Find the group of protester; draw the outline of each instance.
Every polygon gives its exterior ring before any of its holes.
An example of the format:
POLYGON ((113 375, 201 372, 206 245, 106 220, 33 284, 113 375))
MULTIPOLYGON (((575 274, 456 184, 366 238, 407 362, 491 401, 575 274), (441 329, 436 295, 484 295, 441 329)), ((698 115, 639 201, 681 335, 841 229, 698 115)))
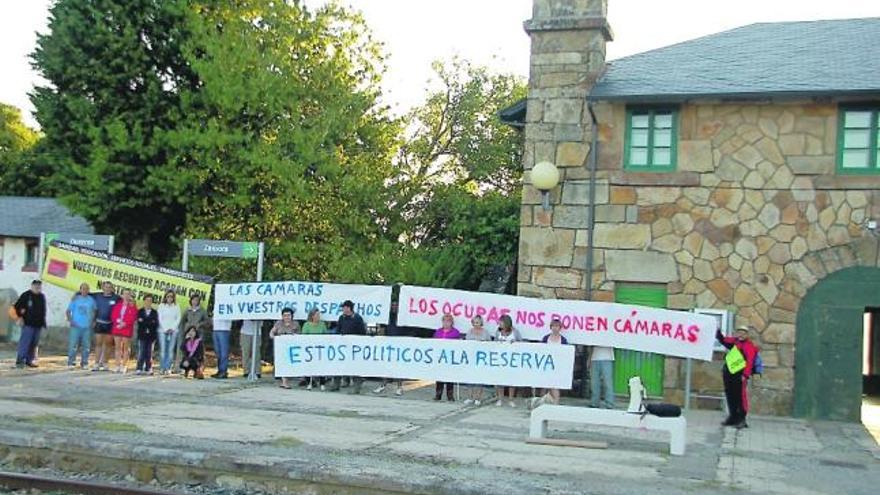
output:
MULTIPOLYGON (((91 371, 109 371, 112 358, 114 373, 127 373, 132 340, 137 339, 136 374, 153 374, 153 349, 158 341, 160 374, 170 374, 174 368, 174 358, 178 350, 182 357, 177 367, 198 378, 202 377, 204 350, 200 335, 211 326, 208 314, 201 306, 201 296, 193 295, 186 310, 182 311, 176 302, 176 292, 168 290, 157 307, 152 295, 145 295, 139 309, 130 290, 124 289, 119 296, 111 282, 104 281, 99 293, 91 293, 88 283, 82 284, 67 306, 66 317, 69 324, 67 363, 69 368, 77 368, 76 359, 80 355, 79 368, 89 369, 93 336, 95 356, 91 371)), ((12 307, 13 317, 21 321, 22 328, 17 350, 16 368, 37 367, 36 356, 41 334, 46 325, 47 304, 40 280, 34 280, 30 289, 22 294, 12 307)))
MULTIPOLYGON (((201 306, 201 298, 197 295, 190 297, 188 309, 181 311, 174 291, 166 292, 161 302, 156 305, 152 295, 144 295, 139 308, 128 288, 117 294, 112 282, 104 281, 100 292, 92 293, 88 284, 83 284, 68 304, 66 316, 70 326, 67 359, 67 367, 109 372, 112 351, 112 372, 126 374, 132 339, 136 339, 136 374, 153 375, 153 350, 158 342, 158 373, 165 375, 183 371, 184 377, 204 378, 205 356, 204 334, 211 328, 213 348, 217 358, 217 371, 212 377, 224 380, 228 375, 232 322, 212 319, 201 306), (94 338, 94 362, 90 366, 94 338)), ((368 335, 368 329, 364 319, 354 311, 354 302, 344 301, 339 319, 328 326, 317 309, 310 311, 301 327, 292 309, 284 309, 268 334, 270 340, 280 335, 313 334, 368 335)), ((21 319, 22 327, 16 362, 16 367, 36 367, 36 352, 42 331, 46 325, 46 301, 40 280, 34 280, 30 289, 21 295, 13 307, 16 319, 21 319)), ((482 317, 475 316, 468 331, 462 332, 455 328, 452 315, 443 315, 440 326, 433 334, 434 338, 514 343, 523 340, 508 316, 503 316, 494 332, 485 327, 482 317)), ((594 348, 592 362, 594 407, 613 407, 614 395, 611 374, 614 350, 607 348, 594 348)), ((261 369, 261 321, 243 321, 241 325, 240 338, 242 362, 246 377, 251 371, 259 377, 261 369), (254 346, 257 352, 252 356, 254 346)), ((354 395, 361 392, 364 378, 357 376, 301 377, 298 384, 305 388, 335 391, 349 387, 354 395)), ((391 318, 383 333, 387 337, 416 336, 416 329, 397 325, 397 303, 391 306, 391 318)), ((484 401, 485 385, 466 384, 464 403, 478 405, 484 401)), ((561 322, 555 320, 550 324, 551 332, 544 337, 544 343, 563 345, 568 343, 561 334, 561 322)), ((496 405, 508 404, 514 406, 515 387, 496 387, 496 405)), ((441 400, 445 388, 447 400, 454 400, 454 383, 436 382, 435 400, 441 400)), ((386 379, 372 392, 381 394, 393 380, 396 384, 396 395, 403 395, 403 379, 386 379)), ((559 390, 548 390, 541 400, 558 404, 560 394, 559 390)), ((279 377, 281 388, 292 389, 290 377, 279 377)))
MULTIPOLYGON (((109 371, 110 349, 115 350, 113 372, 126 374, 131 340, 137 338, 137 374, 153 374, 153 348, 158 341, 160 374, 167 375, 183 369, 184 377, 204 378, 205 356, 204 332, 212 328, 213 348, 217 357, 217 372, 211 376, 218 379, 227 379, 232 326, 230 321, 212 320, 201 306, 201 296, 192 295, 186 310, 180 311, 174 290, 167 291, 158 307, 154 307, 153 295, 144 295, 140 309, 127 288, 118 296, 111 281, 104 281, 100 293, 91 293, 89 285, 84 283, 70 301, 65 313, 70 325, 67 365, 76 369, 77 350, 81 353, 79 368, 88 369, 93 333, 96 355, 92 371, 109 371)), ((725 337, 719 332, 716 338, 730 351, 722 372, 730 416, 723 422, 725 426, 745 427, 748 408, 747 384, 759 358, 758 349, 749 339, 748 328, 739 328, 735 337, 725 337), (736 362, 729 358, 736 353, 736 362)), ((46 300, 40 280, 34 280, 30 289, 22 294, 11 309, 22 324, 15 367, 37 367, 35 360, 41 332, 46 326, 46 300)), ((311 310, 302 326, 294 319, 294 310, 286 308, 268 333, 270 340, 280 335, 315 334, 368 335, 367 324, 355 311, 353 301, 344 301, 339 319, 331 326, 327 325, 318 309, 311 310)), ((465 334, 455 327, 453 315, 445 314, 432 338, 489 341, 507 344, 523 340, 507 314, 500 318, 496 332, 485 328, 483 318, 477 315, 470 320, 471 327, 465 334)), ((591 354, 591 407, 614 408, 613 371, 614 349, 605 347, 593 347, 591 354)), ((261 322, 244 320, 241 325, 240 339, 245 376, 252 372, 259 377, 261 368, 260 350, 261 322)), ((356 376, 300 377, 299 386, 334 391, 351 386, 351 393, 360 394, 365 378, 356 376)), ((397 303, 392 303, 390 320, 384 331, 385 337, 414 336, 414 329, 397 326, 397 303)), ((567 345, 560 320, 553 320, 542 342, 553 345, 567 345)), ((481 405, 487 385, 466 383, 465 404, 481 405)), ((515 406, 516 387, 495 387, 495 404, 515 406)), ((455 384, 438 381, 435 386, 434 400, 441 400, 445 389, 447 400, 453 401, 455 384)), ((545 394, 532 397, 532 406, 542 402, 559 404, 560 390, 550 389, 545 394)), ((386 379, 373 392, 382 394, 393 380, 396 384, 396 395, 403 395, 403 379, 386 379)), ((292 389, 289 377, 279 377, 281 388, 292 389)))

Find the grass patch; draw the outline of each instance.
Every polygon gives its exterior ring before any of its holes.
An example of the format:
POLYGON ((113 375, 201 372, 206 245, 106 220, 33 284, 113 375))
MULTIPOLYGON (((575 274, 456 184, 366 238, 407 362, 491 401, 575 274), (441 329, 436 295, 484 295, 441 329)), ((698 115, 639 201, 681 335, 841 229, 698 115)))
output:
POLYGON ((127 423, 115 422, 98 422, 94 427, 98 430, 110 432, 142 433, 143 431, 141 428, 135 425, 127 423))
POLYGON ((305 443, 297 438, 288 436, 283 436, 285 437, 280 437, 273 440, 268 444, 275 447, 290 448, 299 446, 305 443))

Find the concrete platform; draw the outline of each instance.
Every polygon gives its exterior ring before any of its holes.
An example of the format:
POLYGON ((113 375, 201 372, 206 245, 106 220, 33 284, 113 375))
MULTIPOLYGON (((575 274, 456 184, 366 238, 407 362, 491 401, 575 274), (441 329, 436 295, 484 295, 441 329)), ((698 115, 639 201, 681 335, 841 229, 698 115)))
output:
POLYGON ((43 357, 38 370, 15 370, 10 359, 0 359, 0 463, 7 466, 48 464, 69 470, 127 473, 140 481, 211 483, 233 488, 316 493, 566 494, 585 493, 701 493, 873 494, 880 483, 880 449, 861 424, 811 423, 790 419, 753 417, 747 430, 722 429, 720 412, 689 411, 687 455, 670 457, 663 433, 603 427, 552 426, 550 437, 609 442, 609 449, 597 450, 525 444, 530 419, 522 401, 517 408, 488 405, 467 408, 461 403, 434 402, 432 384, 410 382, 403 398, 371 395, 374 382, 365 384, 363 395, 279 389, 269 377, 254 385, 240 378, 203 381, 67 370, 59 358, 43 357))

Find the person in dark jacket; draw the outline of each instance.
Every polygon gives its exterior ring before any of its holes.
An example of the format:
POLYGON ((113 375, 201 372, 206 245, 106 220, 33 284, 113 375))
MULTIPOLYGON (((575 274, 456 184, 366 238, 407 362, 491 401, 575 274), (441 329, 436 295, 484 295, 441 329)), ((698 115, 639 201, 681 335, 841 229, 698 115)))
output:
POLYGON ((745 361, 745 367, 732 373, 726 361, 723 367, 723 379, 729 415, 721 425, 726 426, 732 426, 739 429, 747 427, 746 418, 749 407, 747 388, 748 381, 752 373, 755 359, 759 351, 758 347, 749 339, 750 327, 739 327, 736 331, 736 335, 732 337, 726 337, 721 333, 720 329, 716 331, 716 338, 728 351, 735 347, 741 354, 745 361))
POLYGON ((23 319, 23 324, 17 350, 16 363, 17 368, 31 367, 36 369, 37 365, 34 361, 36 349, 39 343, 41 333, 46 326, 46 311, 47 305, 45 296, 42 292, 42 282, 34 279, 29 290, 21 294, 14 306, 17 315, 23 319))
POLYGON ((138 355, 136 371, 136 374, 145 374, 152 375, 152 349, 158 337, 158 329, 159 325, 158 312, 153 306, 153 296, 148 294, 143 297, 143 307, 138 311, 137 320, 138 355))
POLYGON ((97 310, 95 328, 95 351, 96 359, 92 371, 106 371, 108 368, 107 363, 111 358, 110 354, 114 344, 114 340, 112 334, 112 313, 116 305, 120 303, 122 299, 115 291, 114 285, 109 281, 104 281, 101 285, 102 293, 91 294, 95 301, 97 310))
MULTIPOLYGON (((367 331, 366 324, 362 317, 354 311, 354 303, 350 300, 345 300, 342 305, 342 313, 339 318, 337 324, 337 332, 341 335, 366 335, 367 331)), ((342 381, 350 381, 353 385, 351 392, 353 394, 360 394, 364 379, 362 377, 335 377, 331 391, 339 390, 342 381)))
POLYGON ((185 332, 183 341, 181 345, 182 359, 180 363, 180 367, 184 372, 184 378, 187 378, 191 370, 195 379, 203 379, 204 348, 204 344, 196 326, 190 326, 185 332))

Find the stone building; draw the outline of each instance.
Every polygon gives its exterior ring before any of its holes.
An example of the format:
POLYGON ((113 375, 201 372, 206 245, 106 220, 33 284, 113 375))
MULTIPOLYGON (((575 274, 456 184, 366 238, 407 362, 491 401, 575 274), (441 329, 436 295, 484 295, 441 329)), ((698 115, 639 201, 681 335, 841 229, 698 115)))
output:
MULTIPOLYGON (((534 0, 532 19, 524 24, 532 42, 529 94, 524 106, 513 107, 501 117, 525 128, 525 184, 522 201, 518 293, 529 296, 628 302, 685 310, 708 307, 731 312, 737 325, 753 325, 767 371, 751 382, 754 411, 761 413, 858 420, 861 401, 863 361, 878 358, 863 355, 863 332, 870 329, 872 309, 880 306, 880 274, 875 220, 880 220, 880 30, 880 19, 755 24, 606 63, 604 49, 613 36, 606 19, 607 0, 534 0), (541 193, 531 186, 528 171, 541 160, 553 162, 561 171, 560 185, 551 191, 551 209, 541 207, 541 193)), ((618 350, 618 374, 636 371, 648 376, 656 395, 682 402, 685 376, 682 360, 618 350)), ((720 351, 713 363, 693 363, 693 399, 721 396, 720 351)))

